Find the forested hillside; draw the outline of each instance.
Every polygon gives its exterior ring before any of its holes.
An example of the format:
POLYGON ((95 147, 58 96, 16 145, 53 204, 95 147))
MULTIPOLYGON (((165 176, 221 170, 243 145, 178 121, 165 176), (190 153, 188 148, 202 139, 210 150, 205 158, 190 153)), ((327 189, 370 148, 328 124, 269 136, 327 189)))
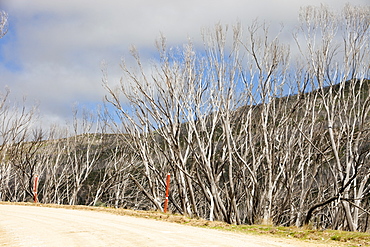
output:
POLYGON ((103 76, 103 83, 107 91, 106 102, 114 112, 105 112, 97 118, 87 116, 81 121, 75 120, 72 133, 56 128, 32 131, 30 125, 31 111, 22 111, 12 115, 4 94, 0 110, 2 144, 0 148, 0 200, 23 201, 32 199, 33 177, 39 175, 39 202, 44 203, 101 205, 139 209, 163 209, 166 173, 171 173, 170 210, 182 214, 239 224, 313 225, 318 228, 329 228, 368 232, 370 220, 370 150, 369 33, 370 9, 348 6, 339 14, 335 14, 323 6, 303 8, 300 14, 300 26, 293 34, 299 55, 291 53, 291 47, 281 42, 278 35, 271 38, 267 24, 256 22, 245 30, 238 24, 230 30, 220 24, 203 33, 204 47, 201 51, 190 42, 179 49, 167 49, 164 37, 157 42, 160 59, 148 70, 140 59, 139 53, 133 49, 132 54, 137 66, 122 64, 123 77, 118 88, 110 86, 107 72, 103 76))

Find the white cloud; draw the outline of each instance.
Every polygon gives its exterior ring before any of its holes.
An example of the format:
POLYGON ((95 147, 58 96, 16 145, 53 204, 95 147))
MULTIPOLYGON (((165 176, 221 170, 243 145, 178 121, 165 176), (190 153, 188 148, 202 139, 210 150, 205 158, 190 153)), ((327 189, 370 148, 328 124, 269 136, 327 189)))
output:
MULTIPOLYGON (((163 32, 170 44, 183 44, 189 36, 199 41, 201 28, 213 26, 215 23, 234 24, 239 20, 245 27, 255 19, 266 20, 272 23, 283 23, 287 26, 296 24, 299 8, 306 5, 319 5, 321 2, 337 10, 343 7, 346 1, 338 0, 313 0, 309 1, 297 0, 293 1, 287 0, 215 0, 159 0, 155 1, 145 0, 126 1, 118 0, 95 1, 85 0, 3 0, 2 5, 10 16, 10 33, 0 41, 0 91, 7 84, 20 99, 25 93, 31 101, 39 101, 41 114, 50 114, 52 120, 56 115, 65 116, 74 102, 99 102, 105 93, 101 85, 100 61, 107 60, 110 66, 110 77, 118 78, 120 73, 118 68, 121 57, 127 55, 130 45, 136 45, 141 52, 149 54, 153 53, 155 39, 163 32)), ((367 5, 367 0, 352 0, 351 4, 367 5)))

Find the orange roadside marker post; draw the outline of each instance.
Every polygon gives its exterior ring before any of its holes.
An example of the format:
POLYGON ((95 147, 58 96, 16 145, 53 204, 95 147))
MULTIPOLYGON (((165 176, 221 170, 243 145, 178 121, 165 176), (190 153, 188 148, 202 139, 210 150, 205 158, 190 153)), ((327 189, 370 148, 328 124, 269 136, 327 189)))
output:
POLYGON ((170 173, 167 174, 166 183, 166 195, 164 205, 164 213, 167 213, 168 205, 169 190, 170 182, 170 173))
POLYGON ((37 195, 38 183, 38 175, 35 175, 34 182, 33 190, 34 198, 34 203, 37 203, 38 201, 37 195))

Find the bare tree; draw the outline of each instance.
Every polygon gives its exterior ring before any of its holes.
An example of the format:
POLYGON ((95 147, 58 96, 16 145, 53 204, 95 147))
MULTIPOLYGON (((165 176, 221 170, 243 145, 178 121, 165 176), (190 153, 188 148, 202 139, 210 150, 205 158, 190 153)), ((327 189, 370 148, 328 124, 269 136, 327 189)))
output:
POLYGON ((10 92, 8 89, 5 94, 1 95, 0 112, 0 119, 1 123, 0 132, 0 141, 1 165, 0 167, 3 180, 1 188, 2 199, 6 199, 16 201, 24 200, 28 197, 32 197, 32 181, 36 171, 37 162, 35 162, 37 151, 40 144, 41 132, 36 131, 32 132, 32 123, 33 123, 35 108, 28 109, 25 105, 24 101, 22 105, 11 105, 8 98, 10 92))
POLYGON ((241 24, 237 24, 231 32, 226 26, 216 25, 214 30, 203 32, 204 49, 200 51, 190 41, 181 48, 168 48, 163 37, 157 44, 159 57, 149 68, 143 63, 135 49, 132 54, 137 66, 133 68, 124 63, 122 67, 125 76, 116 90, 108 87, 106 73, 104 83, 108 92, 107 100, 114 106, 120 120, 113 122, 122 139, 137 158, 133 169, 129 172, 132 184, 131 190, 141 192, 155 209, 162 210, 165 174, 170 170, 174 179, 170 205, 174 210, 187 215, 196 215, 213 220, 221 220, 236 224, 261 222, 288 225, 300 225, 311 222, 317 227, 331 227, 337 229, 366 230, 367 205, 365 198, 369 193, 367 162, 369 157, 368 144, 369 140, 368 121, 369 106, 368 55, 369 10, 352 7, 348 5, 339 16, 324 7, 304 7, 300 13, 301 27, 294 35, 301 55, 299 61, 291 60, 289 46, 280 42, 278 35, 271 38, 267 24, 255 22, 248 28, 247 36, 243 37, 241 24))
MULTIPOLYGON (((305 34, 307 45, 308 72, 316 86, 320 104, 324 107, 320 114, 325 118, 327 126, 326 136, 331 152, 325 154, 330 170, 330 176, 335 185, 331 197, 312 206, 308 212, 306 219, 306 224, 312 215, 313 210, 331 203, 340 203, 343 207, 346 223, 334 222, 337 228, 346 227, 353 231, 358 230, 358 214, 363 196, 363 188, 367 182, 368 175, 362 173, 362 169, 366 169, 363 164, 370 151, 365 148, 368 141, 368 131, 365 123, 368 121, 369 105, 368 81, 365 79, 369 71, 369 67, 365 65, 369 59, 368 53, 370 13, 369 8, 358 8, 347 5, 344 9, 342 16, 337 16, 323 6, 316 8, 310 7, 303 10, 301 16, 303 20, 303 25, 302 29, 305 34), (343 46, 336 42, 338 31, 342 31, 343 46), (332 62, 339 57, 343 59, 341 63, 332 62), (360 191, 362 191, 358 196, 358 183, 362 184, 360 191)), ((333 215, 340 215, 339 204, 333 215)))
POLYGON ((100 127, 99 122, 94 115, 85 110, 82 112, 82 119, 78 119, 77 109, 74 112, 73 132, 73 136, 67 139, 67 164, 69 167, 70 177, 69 175, 70 183, 66 185, 70 186, 68 194, 69 196, 69 204, 73 205, 79 202, 78 197, 79 193, 88 193, 80 191, 92 172, 98 164, 102 151, 102 142, 103 136, 99 130, 100 127))
POLYGON ((4 11, 0 11, 0 38, 4 37, 8 31, 8 14, 4 11))

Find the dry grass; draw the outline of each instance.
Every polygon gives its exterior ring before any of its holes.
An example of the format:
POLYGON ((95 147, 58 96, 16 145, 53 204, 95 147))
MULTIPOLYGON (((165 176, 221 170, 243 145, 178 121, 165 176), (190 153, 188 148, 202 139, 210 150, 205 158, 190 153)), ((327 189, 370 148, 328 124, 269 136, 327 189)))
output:
POLYGON ((323 244, 327 246, 370 246, 370 234, 368 233, 331 230, 316 230, 308 228, 285 227, 266 225, 233 225, 222 222, 191 218, 181 215, 168 213, 166 214, 156 211, 142 211, 105 207, 93 207, 77 205, 72 206, 68 205, 43 204, 25 203, 20 203, 0 202, 0 204, 8 204, 34 206, 45 207, 61 208, 79 210, 85 210, 109 213, 119 215, 123 215, 158 220, 199 227, 229 231, 246 234, 255 234, 282 238, 302 240, 312 243, 323 244))

